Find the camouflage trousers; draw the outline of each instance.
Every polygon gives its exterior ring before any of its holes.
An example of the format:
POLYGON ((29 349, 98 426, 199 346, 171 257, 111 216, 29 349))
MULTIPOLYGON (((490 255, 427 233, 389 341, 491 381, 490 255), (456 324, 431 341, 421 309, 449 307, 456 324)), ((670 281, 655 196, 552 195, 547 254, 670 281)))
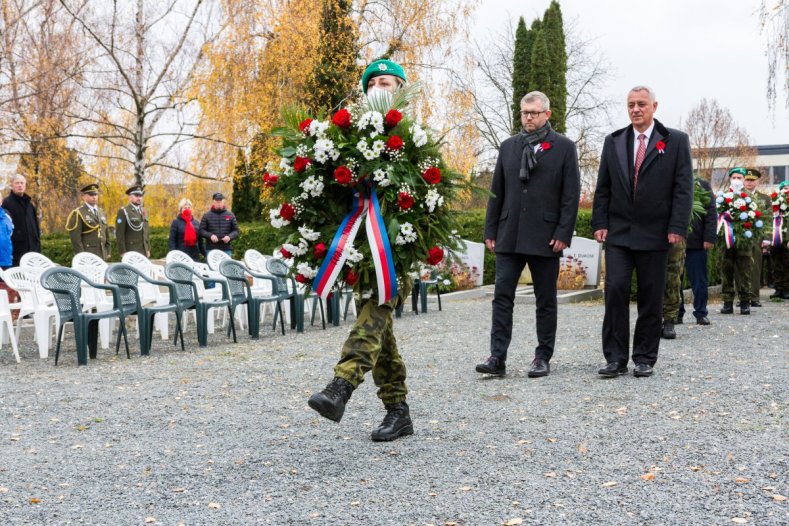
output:
POLYGON ((789 291, 789 250, 784 246, 779 247, 772 247, 771 252, 771 259, 773 266, 775 289, 780 290, 789 291))
POLYGON ((396 340, 393 331, 393 311, 410 293, 412 282, 408 280, 399 287, 398 297, 382 305, 377 304, 377 296, 363 301, 356 322, 343 346, 340 359, 334 369, 334 375, 351 383, 355 388, 364 381, 365 374, 372 369, 372 377, 378 389, 378 397, 387 405, 405 401, 407 393, 406 381, 406 367, 398 351, 396 340))
POLYGON ((668 251, 667 270, 663 301, 663 319, 668 320, 672 322, 677 319, 681 300, 681 290, 686 251, 686 240, 682 241, 671 246, 668 251))
POLYGON ((743 247, 736 246, 731 249, 725 249, 721 250, 721 259, 720 266, 722 286, 722 297, 723 301, 730 302, 734 300, 735 296, 735 290, 740 302, 749 302, 751 299, 751 280, 753 264, 753 254, 751 245, 749 244, 743 247))
POLYGON ((751 301, 760 301, 760 294, 762 279, 763 257, 761 245, 761 240, 758 242, 753 244, 752 252, 753 262, 751 281, 751 301))

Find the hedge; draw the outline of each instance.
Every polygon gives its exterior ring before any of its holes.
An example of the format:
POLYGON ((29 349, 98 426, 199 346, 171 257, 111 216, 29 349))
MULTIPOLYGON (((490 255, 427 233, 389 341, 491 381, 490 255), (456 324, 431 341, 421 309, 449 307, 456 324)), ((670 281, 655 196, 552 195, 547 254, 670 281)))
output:
MULTIPOLYGON (((276 231, 268 223, 257 222, 240 224, 241 235, 233 244, 233 257, 240 260, 247 249, 254 248, 265 254, 270 254, 278 245, 276 231)), ((483 242, 485 209, 475 209, 457 212, 458 232, 462 238, 478 242, 483 242)), ((42 252, 57 263, 69 266, 73 255, 70 239, 67 234, 51 234, 42 238, 42 252)), ((152 259, 162 259, 166 256, 169 228, 159 227, 151 229, 150 236, 152 251, 152 259)), ((580 209, 576 226, 576 236, 592 238, 591 217, 591 209, 580 209)), ((718 246, 709 252, 708 265, 710 284, 720 284, 720 275, 718 257, 718 246)), ((490 285, 495 282, 495 255, 486 249, 485 251, 483 282, 490 285)), ((117 247, 113 244, 112 261, 119 261, 117 247)))

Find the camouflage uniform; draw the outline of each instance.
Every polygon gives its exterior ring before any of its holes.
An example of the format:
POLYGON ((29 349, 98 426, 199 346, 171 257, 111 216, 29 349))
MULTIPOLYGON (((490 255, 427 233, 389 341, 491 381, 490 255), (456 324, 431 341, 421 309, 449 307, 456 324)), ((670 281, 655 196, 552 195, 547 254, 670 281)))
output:
POLYGON ((680 292, 686 252, 686 240, 683 240, 671 246, 668 253, 667 271, 663 302, 663 319, 672 323, 678 318, 679 310, 681 299, 680 292))
POLYGON ((736 286, 736 295, 741 303, 749 303, 751 299, 751 278, 753 266, 753 245, 757 244, 752 240, 737 239, 735 245, 730 249, 725 249, 725 244, 720 248, 721 258, 721 264, 722 298, 725 303, 734 301, 736 286))
POLYGON ((377 305, 377 296, 364 300, 355 324, 343 346, 340 359, 334 369, 335 376, 346 380, 355 388, 363 382, 365 374, 371 370, 374 382, 378 388, 378 397, 387 405, 405 401, 407 392, 406 383, 406 367, 398 351, 393 329, 393 310, 409 296, 413 283, 408 279, 398 285, 398 296, 383 305, 377 305))

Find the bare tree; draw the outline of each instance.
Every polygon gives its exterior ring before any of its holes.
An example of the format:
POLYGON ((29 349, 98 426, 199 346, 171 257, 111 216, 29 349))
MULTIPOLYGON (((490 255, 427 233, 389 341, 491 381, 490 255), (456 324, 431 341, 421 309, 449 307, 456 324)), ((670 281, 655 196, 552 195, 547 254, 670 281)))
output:
POLYGON ((762 0, 760 12, 761 33, 767 37, 768 73, 767 84, 767 98, 770 109, 774 111, 779 89, 776 84, 783 79, 783 90, 786 107, 789 108, 789 2, 785 0, 762 0))
POLYGON ((715 186, 725 182, 721 175, 733 167, 752 164, 756 155, 755 149, 751 146, 747 132, 737 124, 728 109, 719 105, 715 99, 709 100, 705 98, 692 108, 680 126, 689 136, 693 158, 696 164, 696 169, 701 177, 709 181, 715 186))
POLYGON ((74 123, 67 132, 69 137, 82 140, 80 151, 85 156, 123 162, 132 168, 135 183, 146 184, 146 172, 153 168, 199 177, 213 178, 189 171, 183 161, 185 144, 197 139, 214 140, 211 136, 200 135, 197 131, 198 111, 194 99, 187 90, 190 81, 204 56, 204 47, 223 30, 211 11, 217 4, 209 0, 137 0, 133 2, 113 0, 94 13, 82 13, 75 7, 75 0, 60 0, 61 4, 80 26, 92 44, 92 69, 84 76, 84 94, 77 111, 71 116, 74 123), (105 146, 91 150, 91 145, 105 146))

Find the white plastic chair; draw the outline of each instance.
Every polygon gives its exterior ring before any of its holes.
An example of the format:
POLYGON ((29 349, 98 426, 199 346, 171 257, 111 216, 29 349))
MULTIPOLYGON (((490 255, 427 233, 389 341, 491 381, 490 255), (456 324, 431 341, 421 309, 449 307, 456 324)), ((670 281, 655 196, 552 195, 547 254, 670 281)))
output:
POLYGON ((57 266, 57 264, 42 254, 37 252, 28 252, 21 257, 19 267, 31 270, 40 274, 50 268, 57 266))
POLYGON ((15 337, 18 343, 23 323, 28 315, 32 320, 35 332, 35 340, 39 350, 39 358, 47 358, 51 338, 59 320, 58 312, 54 302, 54 298, 51 293, 43 288, 39 282, 40 274, 36 271, 29 268, 13 267, 2 271, 3 280, 20 295, 20 306, 15 333, 15 337))
POLYGON ((18 351, 18 344, 12 321, 11 310, 8 298, 8 294, 6 290, 0 290, 0 347, 10 340, 15 359, 17 363, 20 363, 20 357, 18 351))
MULTIPOLYGON (((80 272, 96 283, 104 283, 104 277, 108 264, 100 257, 88 252, 80 252, 73 257, 71 268, 80 272)), ((83 284, 82 294, 83 306, 83 311, 90 311, 95 308, 97 313, 113 309, 113 302, 112 297, 107 295, 106 291, 90 287, 83 284)), ((109 349, 110 337, 113 327, 113 320, 107 318, 99 321, 99 335, 102 349, 109 349)))
MULTIPOLYGON (((131 265, 143 272, 152 279, 159 280, 166 280, 164 273, 164 267, 153 263, 147 257, 140 253, 132 251, 124 253, 122 260, 123 263, 131 265)), ((158 287, 140 278, 138 288, 143 304, 165 305, 169 304, 169 293, 163 291, 158 287)), ((160 333, 162 340, 169 340, 169 313, 165 312, 155 315, 154 326, 160 333)))

